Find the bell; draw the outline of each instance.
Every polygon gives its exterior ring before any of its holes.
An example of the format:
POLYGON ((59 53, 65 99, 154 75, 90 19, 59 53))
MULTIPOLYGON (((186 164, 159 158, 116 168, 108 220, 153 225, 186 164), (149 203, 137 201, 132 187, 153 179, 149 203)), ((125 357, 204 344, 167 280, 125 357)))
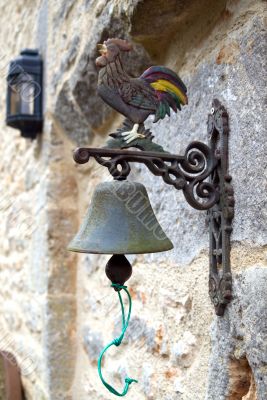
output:
POLYGON ((152 253, 166 251, 172 249, 173 245, 162 229, 152 209, 146 189, 142 184, 134 182, 113 180, 115 181, 102 183, 97 186, 93 195, 91 204, 79 231, 69 245, 68 250, 76 252, 102 254, 131 254, 152 253))

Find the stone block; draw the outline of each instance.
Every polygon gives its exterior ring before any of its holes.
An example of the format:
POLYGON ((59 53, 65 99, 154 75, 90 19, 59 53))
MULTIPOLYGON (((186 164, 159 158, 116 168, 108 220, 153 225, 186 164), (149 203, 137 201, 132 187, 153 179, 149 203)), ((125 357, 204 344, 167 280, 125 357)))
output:
POLYGON ((264 400, 267 395, 266 353, 267 349, 266 345, 267 341, 266 319, 267 287, 267 269, 256 265, 250 267, 245 271, 237 275, 234 280, 234 301, 229 305, 224 318, 217 317, 214 323, 211 331, 212 347, 212 353, 210 363, 209 383, 206 400, 225 399, 229 392, 235 393, 239 391, 243 388, 243 396, 247 394, 253 382, 251 377, 253 373, 258 399, 264 400), (248 380, 247 384, 244 383, 244 379, 248 380))

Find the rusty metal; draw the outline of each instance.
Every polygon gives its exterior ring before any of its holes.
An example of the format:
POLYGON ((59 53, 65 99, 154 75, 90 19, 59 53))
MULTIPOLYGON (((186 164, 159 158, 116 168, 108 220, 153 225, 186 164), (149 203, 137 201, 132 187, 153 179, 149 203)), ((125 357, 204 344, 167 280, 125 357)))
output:
POLYGON ((187 201, 193 208, 200 210, 208 210, 208 215, 210 235, 210 268, 209 291, 210 297, 215 307, 216 314, 222 316, 226 306, 231 300, 232 294, 232 279, 230 263, 230 237, 232 229, 232 221, 234 214, 234 195, 231 183, 231 177, 228 172, 228 138, 229 132, 228 115, 225 109, 216 98, 212 104, 212 110, 208 117, 209 146, 197 140, 189 144, 186 149, 185 154, 181 156, 168 153, 164 151, 153 152, 149 151, 135 151, 123 149, 97 148, 80 148, 76 149, 73 156, 75 161, 80 164, 87 163, 92 156, 100 165, 107 167, 114 180, 125 180, 131 171, 130 163, 143 163, 155 176, 161 176, 165 183, 174 186, 177 190, 182 190, 187 201))
POLYGON ((210 264, 209 291, 210 297, 214 305, 216 313, 219 317, 223 315, 227 304, 231 301, 232 295, 232 279, 230 257, 230 237, 232 230, 232 222, 234 215, 234 192, 231 183, 232 178, 229 174, 228 167, 228 144, 229 128, 228 115, 226 109, 215 99, 212 105, 212 110, 208 117, 208 133, 210 137, 210 146, 212 151, 218 160, 217 166, 210 176, 210 183, 218 187, 220 192, 220 197, 218 203, 213 206, 208 212, 209 227, 210 235, 210 264))
MULTIPOLYGON (((4 376, 4 395, 3 400, 23 400, 25 399, 22 386, 20 370, 16 360, 14 356, 10 353, 5 351, 0 351, 0 374, 3 370, 4 376)), ((2 393, 0 387, 0 395, 2 393)))
POLYGON ((217 161, 209 147, 202 142, 194 141, 187 148, 184 156, 175 155, 164 152, 152 152, 123 150, 100 148, 80 148, 76 149, 73 156, 75 161, 80 164, 87 163, 92 156, 99 164, 107 167, 112 176, 117 180, 125 180, 131 171, 130 162, 144 163, 154 175, 162 177, 165 183, 173 186, 179 190, 183 190, 186 199, 191 206, 199 210, 206 210, 216 204, 219 198, 219 193, 216 186, 204 180, 210 175, 217 165, 217 161))

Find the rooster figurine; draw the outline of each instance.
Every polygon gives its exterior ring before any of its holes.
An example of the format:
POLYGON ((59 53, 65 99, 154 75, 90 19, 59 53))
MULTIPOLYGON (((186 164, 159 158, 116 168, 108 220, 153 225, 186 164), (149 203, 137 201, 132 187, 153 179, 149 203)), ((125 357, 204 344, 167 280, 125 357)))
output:
POLYGON ((103 100, 114 109, 125 116, 127 120, 126 126, 131 126, 133 130, 120 133, 127 144, 137 139, 147 137, 139 131, 139 125, 144 129, 144 121, 151 115, 155 115, 153 123, 158 121, 167 115, 170 116, 170 107, 177 113, 177 109, 181 110, 181 105, 187 104, 187 88, 177 74, 168 68, 161 66, 153 66, 149 68, 138 78, 132 78, 128 76, 124 69, 121 59, 121 52, 127 52, 132 50, 132 46, 126 40, 112 38, 107 40, 99 46, 99 51, 101 55, 96 60, 96 65, 100 68, 98 82, 98 93, 103 100))

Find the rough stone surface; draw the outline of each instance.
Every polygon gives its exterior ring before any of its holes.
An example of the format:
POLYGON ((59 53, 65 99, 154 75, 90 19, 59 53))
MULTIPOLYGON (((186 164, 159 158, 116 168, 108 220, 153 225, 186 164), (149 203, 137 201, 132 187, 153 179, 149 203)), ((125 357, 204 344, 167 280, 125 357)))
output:
MULTIPOLYGON (((245 32, 242 26, 238 29, 238 22, 229 34, 224 44, 219 42, 217 47, 210 49, 211 53, 209 59, 203 57, 203 61, 195 66, 194 74, 186 73, 186 82, 189 87, 189 101, 190 107, 185 108, 178 116, 173 116, 172 121, 168 126, 163 120, 154 130, 157 138, 170 151, 182 154, 190 141, 197 139, 207 141, 206 120, 207 112, 210 108, 212 99, 216 97, 226 106, 230 116, 230 172, 233 176, 236 204, 233 235, 232 239, 239 242, 243 241, 253 245, 265 245, 267 240, 266 219, 266 196, 262 189, 266 184, 266 172, 267 168, 266 157, 267 150, 266 137, 266 116, 262 116, 257 112, 264 105, 264 87, 266 83, 266 52, 264 26, 263 20, 256 15, 248 20, 245 32), (249 156, 252 151, 257 159, 258 169, 252 168, 255 160, 249 156), (230 55, 224 54, 223 49, 231 47, 230 55), (244 93, 244 86, 249 91, 249 97, 244 93), (226 58, 231 56, 231 61, 226 58), (223 54, 224 58, 219 58, 223 54)), ((180 244, 169 254, 170 259, 187 264, 202 249, 206 247, 207 239, 207 233, 204 214, 190 208, 186 203, 181 193, 177 193, 173 188, 168 191, 162 190, 163 184, 159 179, 154 177, 141 167, 141 177, 149 189, 152 204, 171 239, 180 244), (176 225, 171 223, 171 214, 177 215, 176 225)), ((163 260, 164 255, 154 255, 153 259, 163 260)), ((207 43, 208 48, 215 45, 212 43, 207 43)), ((226 33, 221 32, 221 37, 226 33)))
POLYGON ((208 391, 206 399, 235 399, 239 398, 241 392, 244 397, 249 392, 250 386, 253 386, 252 375, 254 378, 258 400, 264 400, 267 395, 267 335, 266 324, 267 270, 258 266, 251 266, 245 271, 236 276, 234 287, 234 299, 228 309, 224 318, 218 318, 213 322, 211 334, 211 338, 213 342, 213 348, 210 363, 210 367, 208 391), (213 390, 216 386, 216 392, 213 390))
POLYGON ((100 353, 104 346, 103 344, 102 335, 100 332, 92 332, 90 328, 88 327, 84 329, 84 345, 87 352, 91 361, 97 361, 100 353))
POLYGON ((27 400, 109 400, 113 398, 102 385, 97 374, 96 359, 101 348, 120 333, 120 310, 117 296, 106 279, 104 267, 109 257, 71 254, 65 250, 75 234, 88 206, 94 188, 100 182, 110 179, 106 170, 90 160, 89 164, 78 166, 72 162, 72 151, 78 145, 102 146, 109 133, 118 127, 122 119, 96 96, 96 44, 111 36, 133 39, 136 50, 125 59, 129 74, 138 75, 150 64, 164 64, 179 73, 188 86, 189 104, 181 113, 154 125, 150 120, 147 124, 155 135, 155 140, 172 152, 182 154, 190 141, 197 139, 207 142, 206 123, 212 100, 216 96, 226 107, 230 116, 230 172, 233 176, 236 204, 231 259, 234 276, 234 299, 223 318, 216 318, 208 297, 208 236, 204 213, 191 209, 180 193, 149 173, 145 167, 135 168, 130 178, 145 183, 154 209, 162 226, 174 244, 175 249, 167 253, 128 257, 133 266, 133 275, 128 284, 133 300, 133 314, 129 329, 121 346, 109 350, 103 364, 105 376, 116 388, 121 389, 126 375, 138 379, 139 383, 131 385, 128 400, 265 400, 267 396, 266 311, 266 238, 266 117, 264 113, 266 78, 266 29, 264 25, 265 3, 259 0, 192 0, 188 1, 158 0, 74 0, 51 2, 47 0, 1 2, 0 105, 5 110, 7 64, 25 47, 41 49, 45 64, 44 90, 45 122, 43 134, 34 142, 24 141, 18 132, 6 127, 3 117, 0 122, 1 143, 0 178, 1 186, 0 209, 0 350, 10 350, 19 360, 27 400), (208 331, 212 322, 211 339, 208 331))

